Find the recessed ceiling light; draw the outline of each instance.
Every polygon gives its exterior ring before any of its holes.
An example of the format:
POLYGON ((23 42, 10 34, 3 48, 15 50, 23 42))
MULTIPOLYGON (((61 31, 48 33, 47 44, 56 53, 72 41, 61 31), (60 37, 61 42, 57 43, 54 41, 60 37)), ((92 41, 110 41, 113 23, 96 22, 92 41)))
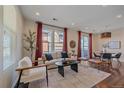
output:
POLYGON ((122 18, 122 15, 120 14, 115 17, 117 18, 122 18))
POLYGON ((75 25, 75 23, 70 24, 73 25, 75 25))
POLYGON ((38 12, 34 13, 38 16, 41 14, 38 12))
POLYGON ((51 19, 54 21, 58 21, 58 19, 56 18, 51 19))

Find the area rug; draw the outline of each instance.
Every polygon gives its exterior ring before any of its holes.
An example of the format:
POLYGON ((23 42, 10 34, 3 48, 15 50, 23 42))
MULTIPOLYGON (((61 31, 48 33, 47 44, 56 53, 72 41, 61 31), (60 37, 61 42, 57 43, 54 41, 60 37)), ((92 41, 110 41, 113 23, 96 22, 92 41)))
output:
MULTIPOLYGON (((53 69, 48 71, 49 77, 49 88, 90 88, 94 86, 102 81, 111 75, 110 73, 104 72, 91 67, 85 66, 81 64, 79 64, 79 69, 78 67, 79 72, 77 73, 72 70, 71 70, 69 66, 67 66, 64 68, 65 74, 65 76, 63 77, 58 73, 58 69, 53 69)), ((46 84, 46 80, 44 79, 40 79, 42 80, 39 80, 32 82, 29 84, 29 88, 43 88, 47 87, 46 84)))

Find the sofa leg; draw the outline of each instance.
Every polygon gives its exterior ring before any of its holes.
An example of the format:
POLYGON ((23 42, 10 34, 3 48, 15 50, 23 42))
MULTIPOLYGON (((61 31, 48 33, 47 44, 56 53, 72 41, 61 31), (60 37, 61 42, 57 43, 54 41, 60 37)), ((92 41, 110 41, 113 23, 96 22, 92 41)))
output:
POLYGON ((46 74, 47 86, 48 88, 48 74, 47 65, 46 67, 46 74))

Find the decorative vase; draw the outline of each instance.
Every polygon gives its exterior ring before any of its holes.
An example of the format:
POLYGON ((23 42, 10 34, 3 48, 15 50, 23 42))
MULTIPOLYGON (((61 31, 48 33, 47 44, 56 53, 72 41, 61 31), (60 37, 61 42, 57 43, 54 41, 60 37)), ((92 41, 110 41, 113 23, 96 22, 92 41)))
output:
POLYGON ((38 64, 38 62, 33 62, 33 64, 32 62, 33 66, 37 66, 38 64))

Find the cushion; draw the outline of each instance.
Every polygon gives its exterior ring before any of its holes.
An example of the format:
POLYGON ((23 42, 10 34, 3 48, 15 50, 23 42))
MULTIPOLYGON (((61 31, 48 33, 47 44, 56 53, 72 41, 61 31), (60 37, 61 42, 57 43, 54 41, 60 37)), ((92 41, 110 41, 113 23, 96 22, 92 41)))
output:
POLYGON ((53 58, 51 54, 45 54, 46 58, 46 60, 51 61, 49 60, 53 60, 53 58))
MULTIPOLYGON (((24 57, 24 58, 20 60, 18 64, 18 68, 31 67, 32 65, 31 59, 28 57, 24 57)), ((25 70, 25 72, 24 70, 22 74, 26 74, 25 75, 30 73, 30 70, 25 70)))
POLYGON ((38 58, 38 64, 44 64, 43 58, 38 58))
POLYGON ((67 52, 62 52, 61 54, 62 58, 68 58, 68 56, 67 52))
POLYGON ((34 68, 30 70, 30 74, 28 75, 22 75, 21 80, 21 82, 25 83, 34 81, 40 79, 47 77, 46 76, 46 67, 42 67, 38 68, 34 68))
POLYGON ((32 66, 32 63, 30 58, 28 57, 24 57, 24 58, 20 60, 18 64, 20 68, 24 67, 28 67, 32 66))
POLYGON ((51 53, 51 54, 53 58, 53 59, 57 59, 57 54, 58 53, 55 52, 51 53))
POLYGON ((57 53, 57 58, 61 58, 61 52, 57 52, 56 55, 57 53))

